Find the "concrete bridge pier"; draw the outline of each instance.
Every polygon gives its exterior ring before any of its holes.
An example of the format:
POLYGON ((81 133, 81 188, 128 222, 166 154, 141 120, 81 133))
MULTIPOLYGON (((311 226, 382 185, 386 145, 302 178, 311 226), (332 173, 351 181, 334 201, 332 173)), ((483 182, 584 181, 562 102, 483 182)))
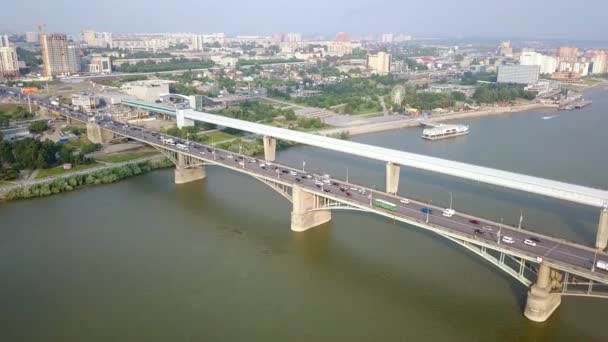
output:
POLYGON ((102 128, 100 125, 94 122, 87 122, 86 127, 87 134, 87 138, 93 143, 97 143, 104 144, 109 142, 114 139, 114 135, 112 132, 102 128))
POLYGON ((323 224, 331 220, 331 211, 327 209, 325 210, 313 210, 317 207, 316 203, 319 199, 315 194, 304 191, 300 186, 294 186, 292 194, 293 202, 293 207, 291 215, 291 231, 301 232, 323 224))
POLYGON ((608 245, 608 208, 603 208, 600 213, 600 217, 598 225, 598 229, 596 239, 596 248, 602 250, 606 249, 608 245))
POLYGON ((400 170, 400 166, 396 164, 390 162, 386 164, 386 191, 387 193, 395 195, 398 190, 400 170))
POLYGON ((182 108, 181 110, 176 110, 176 119, 177 127, 181 129, 181 128, 186 127, 190 127, 195 125, 195 123, 192 119, 185 118, 185 112, 182 108))
POLYGON ((206 178, 206 167, 203 165, 192 165, 192 161, 198 163, 198 161, 191 160, 192 158, 178 152, 177 157, 177 162, 175 170, 175 184, 182 184, 206 178))
POLYGON ((542 322, 546 321, 561 303, 561 295, 558 293, 551 293, 552 286, 551 273, 551 268, 545 264, 541 263, 539 267, 537 282, 532 285, 528 293, 528 296, 524 312, 524 315, 529 319, 536 322, 542 322))
POLYGON ((268 161, 274 161, 276 158, 276 138, 268 136, 264 136, 263 138, 264 152, 265 160, 268 161))

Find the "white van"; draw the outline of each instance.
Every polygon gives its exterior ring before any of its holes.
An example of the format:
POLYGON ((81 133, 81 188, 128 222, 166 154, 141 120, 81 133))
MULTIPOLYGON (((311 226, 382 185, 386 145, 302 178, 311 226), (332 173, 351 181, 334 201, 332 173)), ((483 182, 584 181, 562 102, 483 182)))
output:
POLYGON ((451 217, 455 214, 455 210, 450 208, 447 208, 443 210, 443 216, 447 217, 451 217))
POLYGON ((502 241, 509 244, 513 244, 514 242, 513 238, 512 238, 508 236, 503 236, 502 239, 502 241))

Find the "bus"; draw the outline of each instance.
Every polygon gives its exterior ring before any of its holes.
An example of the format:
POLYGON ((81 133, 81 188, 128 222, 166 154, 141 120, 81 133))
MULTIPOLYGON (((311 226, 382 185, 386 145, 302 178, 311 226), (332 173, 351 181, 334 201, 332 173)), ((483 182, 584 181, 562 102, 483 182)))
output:
POLYGON ((374 199, 373 202, 372 202, 374 206, 382 208, 388 210, 393 211, 397 211, 397 206, 394 204, 390 202, 384 200, 378 199, 374 199))

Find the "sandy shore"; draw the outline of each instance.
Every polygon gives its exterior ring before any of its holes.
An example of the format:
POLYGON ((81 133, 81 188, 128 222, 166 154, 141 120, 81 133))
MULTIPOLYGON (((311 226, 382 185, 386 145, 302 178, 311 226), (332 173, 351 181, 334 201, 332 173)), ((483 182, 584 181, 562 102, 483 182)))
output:
MULTIPOLYGON (((548 108, 557 109, 559 105, 549 104, 531 103, 533 104, 527 104, 509 107, 495 107, 481 110, 462 112, 450 113, 433 116, 425 121, 434 122, 441 122, 450 120, 486 116, 497 115, 520 112, 537 109, 546 109, 548 108)), ((415 127, 420 125, 420 121, 416 119, 410 119, 404 118, 404 119, 387 122, 365 124, 356 126, 329 129, 317 132, 323 135, 338 134, 343 132, 347 132, 351 135, 356 135, 381 131, 411 127, 415 127)))

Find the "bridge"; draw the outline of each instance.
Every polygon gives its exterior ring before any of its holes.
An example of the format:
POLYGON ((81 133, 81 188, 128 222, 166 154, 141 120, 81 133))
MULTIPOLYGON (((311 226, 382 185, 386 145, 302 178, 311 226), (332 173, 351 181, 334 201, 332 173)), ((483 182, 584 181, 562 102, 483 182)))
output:
POLYGON ((220 166, 252 177, 267 185, 292 203, 291 229, 299 232, 314 228, 329 221, 333 210, 352 210, 372 213, 430 231, 450 240, 478 255, 529 288, 524 315, 533 321, 546 321, 560 304, 562 296, 581 296, 608 298, 608 270, 596 266, 608 262, 608 254, 603 251, 606 247, 593 248, 459 212, 449 216, 442 215, 443 209, 414 199, 397 196, 392 167, 402 165, 469 178, 478 177, 488 183, 514 188, 528 186, 528 191, 602 208, 598 230, 598 240, 608 224, 608 217, 604 204, 607 197, 605 191, 470 165, 298 132, 281 132, 271 127, 203 113, 176 111, 176 116, 186 119, 203 121, 253 132, 264 136, 265 160, 243 156, 202 144, 185 142, 173 137, 181 146, 165 143, 167 137, 157 132, 109 121, 91 121, 87 114, 53 106, 44 100, 38 100, 40 104, 73 121, 87 125, 87 135, 94 141, 106 141, 120 137, 136 140, 154 147, 175 163, 175 183, 181 184, 206 178, 206 166, 220 166), (274 163, 274 142, 277 138, 296 141, 375 159, 387 161, 387 191, 379 191, 334 178, 328 179, 287 166, 274 163))

